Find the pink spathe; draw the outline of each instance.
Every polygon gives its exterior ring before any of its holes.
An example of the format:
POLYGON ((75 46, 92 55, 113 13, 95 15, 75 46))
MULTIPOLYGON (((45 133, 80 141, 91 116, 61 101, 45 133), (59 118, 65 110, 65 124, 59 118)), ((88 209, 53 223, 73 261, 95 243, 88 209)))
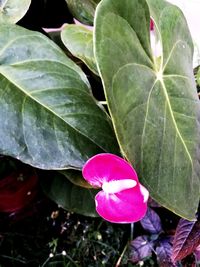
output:
POLYGON ((95 197, 96 209, 99 215, 108 221, 116 223, 130 223, 138 221, 143 218, 146 212, 147 208, 147 202, 149 194, 146 188, 139 183, 137 175, 133 168, 128 162, 121 158, 115 155, 107 153, 103 153, 95 156, 89 159, 85 164, 83 168, 83 176, 88 183, 97 188, 103 188, 95 197))

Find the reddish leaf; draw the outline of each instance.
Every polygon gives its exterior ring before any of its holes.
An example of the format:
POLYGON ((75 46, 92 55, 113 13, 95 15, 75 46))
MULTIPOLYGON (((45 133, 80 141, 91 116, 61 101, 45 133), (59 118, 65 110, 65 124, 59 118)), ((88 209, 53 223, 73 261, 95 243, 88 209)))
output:
POLYGON ((177 265, 177 264, 173 262, 171 258, 172 252, 172 244, 167 240, 163 240, 159 242, 159 246, 156 247, 157 260, 160 267, 176 267, 177 265))
POLYGON ((177 227, 174 239, 173 246, 173 252, 172 257, 173 261, 177 261, 182 259, 193 252, 197 247, 200 243, 200 222, 198 221, 188 221, 184 219, 180 219, 179 223, 177 227))
POLYGON ((148 208, 147 212, 145 216, 140 222, 143 228, 147 231, 152 234, 159 234, 162 230, 161 222, 160 218, 157 213, 153 210, 149 208, 148 208))
POLYGON ((135 263, 139 261, 144 259, 145 258, 151 256, 152 252, 152 243, 148 241, 148 240, 147 236, 143 235, 136 238, 131 242, 130 249, 130 253, 131 261, 135 263))

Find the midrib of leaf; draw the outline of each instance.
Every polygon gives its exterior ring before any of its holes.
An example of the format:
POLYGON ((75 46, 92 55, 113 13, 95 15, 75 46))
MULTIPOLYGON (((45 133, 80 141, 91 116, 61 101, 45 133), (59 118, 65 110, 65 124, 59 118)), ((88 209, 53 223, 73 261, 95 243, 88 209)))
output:
POLYGON ((193 161, 190 154, 188 149, 180 132, 177 126, 176 120, 175 120, 172 107, 171 108, 170 100, 168 95, 167 90, 162 77, 162 74, 158 74, 156 79, 151 89, 150 90, 147 102, 147 106, 145 118, 144 122, 144 126, 142 136, 141 156, 141 163, 143 160, 143 143, 145 132, 147 118, 148 116, 149 104, 151 96, 152 91, 153 92, 154 87, 158 81, 159 82, 160 82, 163 89, 163 90, 165 97, 171 116, 175 129, 185 149, 192 166, 192 170, 193 168, 193 161))
MULTIPOLYGON (((154 58, 154 62, 156 73, 157 78, 153 86, 150 91, 147 103, 149 103, 151 93, 153 90, 154 85, 159 81, 161 84, 169 109, 174 126, 178 136, 180 139, 191 163, 192 168, 193 170, 193 161, 190 154, 188 149, 180 132, 177 126, 176 120, 175 120, 172 107, 171 108, 170 100, 168 94, 167 89, 163 80, 164 72, 165 69, 172 55, 174 50, 179 42, 183 42, 181 39, 177 40, 171 49, 171 50, 165 63, 164 65, 163 62, 164 59, 162 53, 161 57, 160 69, 157 72, 156 63, 155 65, 155 60, 154 58)), ((159 38, 161 42, 162 46, 162 52, 163 54, 163 43, 162 36, 156 21, 154 20, 155 27, 157 28, 159 38)), ((146 122, 144 125, 142 137, 142 148, 143 146, 143 141, 145 129, 146 122)), ((187 78, 189 77, 174 74, 173 76, 176 77, 180 77, 187 78)), ((148 106, 147 104, 147 109, 145 117, 145 122, 148 115, 148 106)), ((161 12, 159 19, 161 19, 163 13, 165 9, 161 12)))
MULTIPOLYGON (((175 236, 175 238, 173 246, 173 253, 172 258, 175 260, 180 260, 176 257, 181 255, 178 254, 181 253, 182 249, 184 252, 184 248, 188 247, 188 240, 191 241, 191 236, 189 235, 193 235, 196 225, 197 222, 198 224, 198 221, 190 221, 181 219, 179 222, 177 230, 175 236)), ((197 233, 197 228, 196 231, 197 233)))
MULTIPOLYGON (((171 50, 165 63, 163 67, 162 68, 162 73, 164 73, 166 67, 175 49, 177 45, 181 42, 184 42, 181 40, 177 40, 176 42, 171 49, 171 50)), ((163 54, 162 57, 162 64, 161 67, 163 64, 163 54)))
POLYGON ((193 170, 193 161, 190 154, 188 149, 182 136, 177 126, 176 120, 175 120, 172 107, 171 108, 170 100, 168 95, 167 90, 162 77, 161 77, 157 80, 160 81, 161 85, 162 85, 164 94, 168 104, 169 109, 173 123, 176 130, 177 134, 179 137, 185 149, 189 159, 191 163, 192 168, 193 170))
MULTIPOLYGON (((125 143, 124 137, 122 138, 123 132, 120 132, 120 119, 118 122, 116 115, 115 108, 118 108, 115 103, 115 96, 112 89, 113 80, 113 76, 115 76, 119 69, 115 71, 111 78, 106 72, 106 69, 101 52, 102 47, 101 42, 105 44, 108 37, 102 30, 107 26, 103 23, 105 19, 104 8, 101 15, 100 8, 104 1, 101 1, 97 8, 95 23, 95 29, 94 36, 98 36, 94 40, 94 52, 98 70, 102 79, 105 94, 108 104, 108 108, 110 112, 114 128, 115 133, 119 144, 122 155, 133 164, 134 158, 131 162, 131 152, 125 143)), ((168 49, 166 54, 165 52, 166 57, 161 56, 159 64, 156 64, 155 56, 153 58, 153 62, 150 67, 151 71, 153 70, 156 76, 152 81, 159 82, 159 90, 166 104, 168 111, 167 119, 170 121, 171 126, 171 130, 176 136, 177 141, 179 141, 180 148, 184 151, 184 155, 186 159, 189 159, 188 163, 190 172, 191 172, 192 180, 195 178, 193 174, 194 167, 192 159, 193 155, 187 142, 184 138, 184 134, 179 127, 174 111, 174 107, 172 101, 170 100, 174 98, 170 94, 168 86, 165 82, 165 76, 170 76, 163 73, 164 59, 168 59, 168 65, 170 60, 168 57, 172 48, 168 49)), ((194 218, 194 215, 188 215, 189 211, 184 211, 180 204, 180 208, 176 204, 177 201, 175 201, 175 205, 170 199, 166 199, 164 195, 158 194, 153 185, 149 183, 148 178, 148 173, 146 173, 147 177, 142 177, 143 180, 148 188, 154 195, 155 199, 161 203, 166 208, 171 210, 178 214, 182 217, 189 218, 194 218)), ((158 36, 162 45, 163 43, 158 26, 160 17, 158 16, 154 22, 158 30, 158 36), (156 20, 158 23, 157 25, 156 20)), ((190 75, 187 77, 182 75, 176 75, 172 74, 174 77, 188 79, 190 80, 190 75)), ((140 156, 142 159, 142 145, 144 148, 144 137, 140 142, 141 145, 140 150, 140 156)), ((144 111, 144 119, 146 111, 146 115, 150 111, 148 105, 144 111)), ((142 130, 144 133, 146 125, 145 125, 143 120, 142 130)), ((123 61, 121 61, 121 68, 123 68, 123 61)), ((137 53, 137 51, 133 51, 133 53, 137 53)), ((190 181, 190 185, 194 182, 190 181)), ((127 136, 125 131, 124 136, 127 136)), ((125 38, 123 42, 126 42, 125 38)), ((107 60, 113 60, 112 58, 107 60)), ((146 95, 148 99, 149 95, 146 95)), ((147 105, 147 99, 145 105, 147 105)), ((129 124, 131 121, 129 119, 129 124)), ((178 164, 176 164, 177 169, 178 164)), ((162 179, 159 180, 162 182, 162 179)), ((151 14, 154 12, 150 12, 151 14)), ((141 64, 137 64, 138 66, 141 64)), ((185 113, 184 111, 181 112, 185 113)), ((106 0, 105 3, 106 6, 106 0)), ((183 40, 184 43, 184 37, 183 40)))
POLYGON ((81 135, 85 137, 91 141, 93 143, 98 146, 103 150, 106 151, 105 148, 104 148, 98 144, 93 140, 83 133, 81 132, 76 128, 71 125, 63 119, 60 115, 56 113, 47 106, 42 103, 38 100, 34 98, 31 94, 26 91, 20 86, 6 75, 6 74, 1 71, 1 74, 10 82, 18 88, 19 88, 21 92, 25 95, 25 100, 28 97, 32 99, 33 101, 42 106, 47 110, 53 114, 53 115, 61 120, 69 126, 67 127, 70 127, 80 134, 81 135))
MULTIPOLYGON (((165 69, 172 55, 174 50, 179 42, 183 42, 182 40, 178 39, 172 47, 165 64, 163 64, 164 60, 163 53, 163 41, 161 33, 159 30, 159 28, 156 22, 154 21, 155 24, 158 31, 159 38, 161 42, 162 46, 162 50, 161 61, 160 69, 157 73, 157 80, 160 81, 169 109, 174 126, 179 138, 180 138, 182 144, 185 149, 186 152, 191 163, 192 169, 193 171, 193 161, 189 151, 181 134, 177 126, 176 120, 175 120, 172 107, 171 108, 170 100, 168 94, 167 89, 163 80, 164 72, 165 69)), ((166 8, 164 8, 161 13, 159 19, 161 19, 163 13, 165 9, 166 8)), ((180 77, 180 75, 176 75, 175 73, 174 77, 180 77)), ((183 76, 185 78, 189 78, 184 76, 183 76)))
POLYGON ((183 241, 180 248, 179 248, 178 252, 179 252, 183 249, 181 248, 184 248, 184 246, 188 239, 190 235, 190 234, 192 231, 195 225, 196 224, 192 224, 192 226, 190 230, 189 230, 184 238, 181 238, 183 241))
MULTIPOLYGON (((0 51, 0 57, 6 50, 6 49, 10 47, 15 41, 20 40, 22 43, 22 39, 25 39, 25 43, 26 43, 26 39, 29 38, 34 37, 39 38, 43 41, 41 42, 45 41, 45 43, 43 44, 47 45, 47 44, 58 53, 63 56, 67 59, 65 54, 61 51, 58 48, 53 42, 49 40, 48 44, 47 41, 42 34, 38 33, 37 34, 33 32, 32 34, 24 35, 17 36, 17 37, 9 41, 0 51)), ((24 63, 28 62, 41 61, 51 61, 47 59, 43 59, 39 58, 40 59, 34 58, 36 59, 18 61, 11 64, 9 65, 15 65, 24 63)), ((54 59, 53 61, 57 63, 62 64, 67 67, 71 69, 72 70, 77 72, 77 68, 78 68, 76 65, 72 66, 72 64, 68 65, 67 65, 60 61, 54 59)), ((88 84, 86 85, 89 86, 89 83, 85 81, 84 80, 84 84, 88 84)), ((80 73, 78 73, 80 77, 81 77, 80 73)))
MULTIPOLYGON (((165 67, 166 67, 177 44, 183 40, 177 40, 177 41, 173 46, 164 66, 163 61, 163 53, 161 56, 161 62, 159 68, 155 62, 155 58, 153 56, 154 62, 153 67, 152 69, 147 66, 141 64, 133 63, 124 64, 127 65, 132 64, 145 67, 150 69, 154 72, 157 77, 157 78, 154 83, 154 84, 150 90, 147 102, 147 106, 145 118, 145 123, 147 118, 148 114, 149 105, 148 104, 150 100, 151 92, 153 91, 154 87, 157 82, 160 82, 163 89, 164 94, 169 110, 177 135, 180 139, 191 163, 193 170, 193 161, 186 144, 185 143, 183 138, 179 130, 173 113, 174 113, 171 105, 166 86, 165 85, 163 79, 164 74, 163 74, 165 67)), ((123 149, 119 139, 115 125, 115 123, 113 123, 114 125, 114 129, 121 149, 126 157, 127 158, 126 154, 123 149)), ((161 42, 162 45, 163 43, 162 36, 159 30, 159 28, 156 21, 154 20, 155 27, 156 27, 158 31, 158 35, 161 42)), ((142 136, 142 148, 143 146, 143 142, 146 125, 144 122, 144 126, 142 136)), ((139 42, 142 47, 145 54, 149 57, 146 51, 142 45, 139 38, 136 34, 137 37, 139 42)), ((141 149, 141 160, 143 157, 143 149, 141 149)), ((100 3, 97 7, 97 14, 99 9, 101 5, 100 3)), ((115 122, 114 118, 111 111, 111 115, 113 122, 115 122)), ((106 89, 105 91, 106 99, 108 99, 106 89)), ((132 28, 130 24, 126 21, 135 33, 136 33, 133 28, 132 28)), ((164 11, 163 9, 160 16, 160 18, 161 18, 164 11)), ((97 65, 100 74, 102 75, 100 70, 98 64, 97 65)), ((110 111, 110 109, 109 100, 108 102, 108 107, 110 111)), ((96 50, 96 46, 94 42, 94 50, 96 50)), ((108 13, 116 15, 115 13, 111 12, 108 13)), ((125 19, 120 16, 121 19, 125 20, 125 19)), ((179 75, 173 75, 179 77, 181 76, 179 75)), ((189 77, 182 76, 182 77, 187 78, 189 77)), ((102 80, 104 84, 103 77, 102 79, 102 80)), ((151 62, 151 58, 149 58, 150 60, 151 62)), ((120 68, 124 67, 124 65, 120 68)), ((97 58, 96 61, 98 62, 97 58)))
MULTIPOLYGON (((148 110, 149 106, 148 104, 150 100, 151 92, 153 91, 154 87, 157 82, 160 82, 163 89, 164 94, 168 105, 172 120, 176 131, 178 136, 180 139, 191 163, 192 168, 193 170, 193 161, 186 144, 179 130, 173 113, 174 113, 172 108, 168 94, 167 89, 163 80, 164 72, 165 69, 172 55, 174 50, 179 42, 182 42, 182 40, 177 40, 175 44, 174 44, 164 65, 163 67, 163 54, 161 55, 161 59, 160 70, 157 70, 156 65, 154 60, 154 64, 155 68, 151 70, 154 71, 157 78, 154 83, 151 89, 150 90, 147 102, 147 108, 145 118, 144 126, 142 136, 142 148, 143 146, 143 142, 146 125, 146 121, 148 114, 148 110)), ((158 34, 161 41, 161 43, 163 43, 161 34, 158 27, 156 23, 154 22, 158 30, 158 34)), ((189 77, 174 74, 173 76, 176 77, 181 77, 189 79, 187 78, 189 77)), ((145 67, 150 69, 150 68, 144 65, 135 63, 132 63, 132 64, 145 67)), ((141 160, 143 157, 143 149, 141 149, 141 160)), ((143 49, 147 56, 148 56, 144 48, 143 49)), ((140 42, 141 46, 143 45, 140 42)), ((132 30, 135 32, 133 28, 132 30)))

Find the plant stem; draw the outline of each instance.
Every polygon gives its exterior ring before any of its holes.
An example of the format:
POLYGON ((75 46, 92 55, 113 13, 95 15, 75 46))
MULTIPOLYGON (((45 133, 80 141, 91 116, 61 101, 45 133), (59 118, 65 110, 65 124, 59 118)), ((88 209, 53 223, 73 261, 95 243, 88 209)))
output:
POLYGON ((130 235, 130 240, 133 240, 134 230, 134 223, 131 223, 130 226, 131 226, 130 235))

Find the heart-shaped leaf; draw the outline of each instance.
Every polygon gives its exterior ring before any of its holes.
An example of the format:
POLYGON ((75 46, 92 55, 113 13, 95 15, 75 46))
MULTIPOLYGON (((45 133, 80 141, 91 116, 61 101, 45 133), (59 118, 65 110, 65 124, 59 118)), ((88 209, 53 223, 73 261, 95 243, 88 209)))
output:
POLYGON ((26 13, 30 5, 31 1, 32 0, 1 0, 0 3, 0 23, 15 23, 21 19, 26 13))
POLYGON ((162 0, 148 0, 148 6, 145 0, 103 0, 97 7, 95 22, 95 57, 105 88, 105 92, 111 115, 122 152, 127 159, 131 162, 136 169, 141 180, 149 190, 151 195, 157 202, 183 217, 194 220, 199 200, 199 171, 200 164, 198 163, 200 127, 198 121, 200 113, 200 108, 194 81, 192 65, 193 46, 185 18, 178 8, 162 0), (155 59, 150 47, 149 26, 150 22, 149 7, 162 47, 163 52, 160 59, 155 59))
POLYGON ((46 37, 41 34, 27 30, 15 25, 1 25, 0 30, 0 123, 0 154, 9 155, 31 165, 44 169, 53 169, 74 168, 81 169, 86 160, 93 155, 103 151, 112 151, 116 154, 117 146, 109 117, 93 97, 86 77, 79 67, 74 64, 55 44, 46 37))
POLYGON ((76 25, 70 24, 72 25, 66 25, 62 31, 61 33, 61 37, 63 42, 69 51, 76 57, 82 60, 90 69, 92 71, 98 76, 98 72, 94 56, 93 49, 93 32, 82 26, 76 25))
POLYGON ((94 198, 98 191, 94 189, 88 189, 77 186, 71 183, 67 178, 60 174, 58 173, 52 172, 48 174, 46 174, 46 177, 41 177, 40 182, 41 180, 42 187, 46 195, 60 206, 65 209, 69 211, 78 213, 87 216, 96 217, 98 216, 96 212, 95 206, 95 202, 94 198))
POLYGON ((177 227, 173 243, 173 250, 172 259, 175 261, 180 260, 184 258, 193 252, 197 248, 200 243, 200 222, 198 221, 189 221, 182 219, 180 219, 180 220, 177 227))
POLYGON ((100 1, 101 0, 75 0, 77 1, 71 0, 66 0, 67 3, 69 8, 72 13, 73 16, 81 22, 87 24, 93 24, 94 15, 96 6, 100 1))
POLYGON ((159 234, 162 230, 161 222, 160 218, 156 212, 153 209, 149 208, 148 208, 147 212, 144 218, 140 220, 140 222, 143 228, 147 231, 152 234, 159 234))

